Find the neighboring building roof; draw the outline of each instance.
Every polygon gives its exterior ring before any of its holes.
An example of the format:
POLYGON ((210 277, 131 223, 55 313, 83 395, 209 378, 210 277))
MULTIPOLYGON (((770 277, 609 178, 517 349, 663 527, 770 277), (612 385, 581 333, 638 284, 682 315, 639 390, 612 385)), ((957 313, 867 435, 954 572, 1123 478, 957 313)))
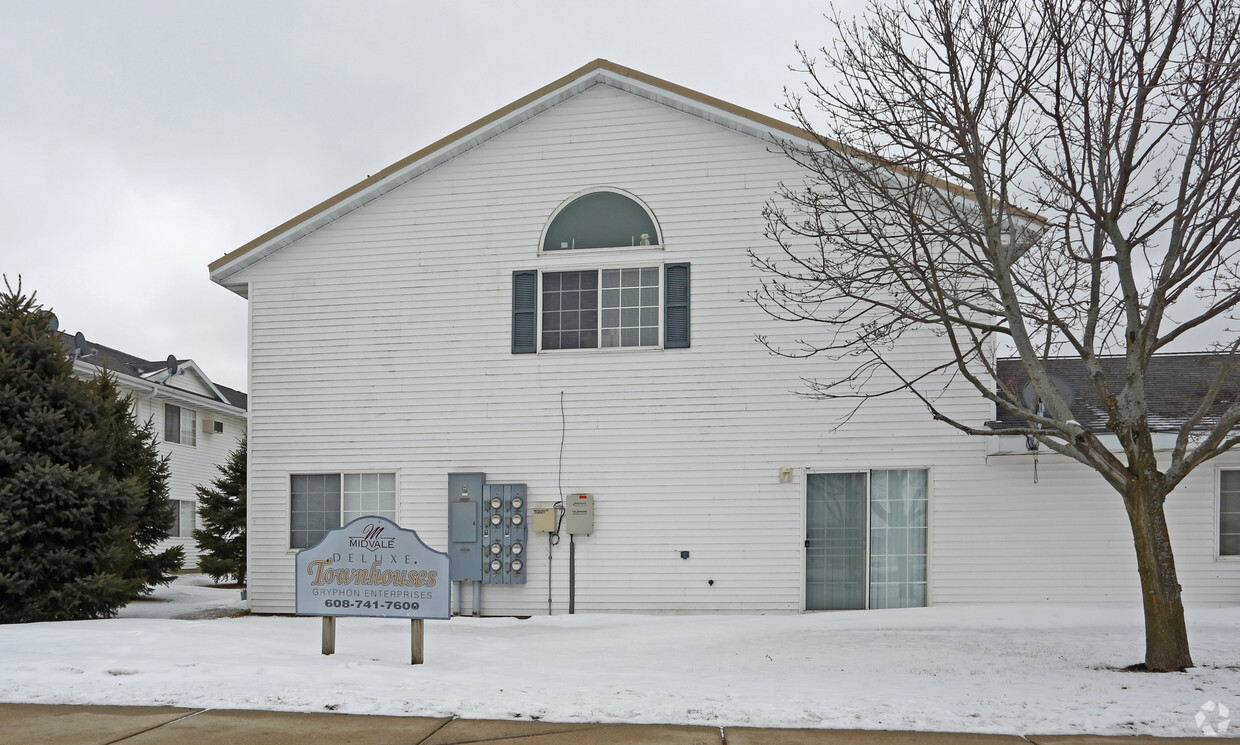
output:
MULTIPOLYGON (((1158 432, 1176 431, 1200 403, 1205 393, 1214 382, 1222 366, 1231 358, 1225 355, 1202 353, 1156 355, 1151 361, 1147 377, 1148 417, 1151 431, 1158 432)), ((1108 418, 1079 358, 1061 358, 1046 361, 1047 369, 1069 403, 1074 417, 1086 429, 1096 432, 1105 432, 1108 418)), ((1021 360, 1014 358, 998 360, 998 375, 1016 395, 1025 395, 1027 401, 1033 397, 1032 392, 1025 393, 1029 379, 1021 360)), ((1226 408, 1240 399, 1240 368, 1231 370, 1207 418, 1217 418, 1226 408)), ((1099 360, 1107 378, 1115 385, 1124 378, 1125 359, 1121 357, 1107 357, 1099 360)), ((999 406, 998 420, 992 427, 1023 426, 1022 422, 999 406)))
MULTIPOLYGON (((598 59, 425 147, 322 202, 209 264, 210 279, 244 296, 248 288, 227 280, 235 273, 447 161, 546 110, 598 84, 606 84, 771 143, 792 139, 817 147, 825 147, 882 163, 876 156, 858 152, 799 127, 603 59, 598 59)), ((913 175, 947 191, 973 199, 972 192, 936 178, 913 175)), ((1020 212, 1032 219, 1041 220, 1036 214, 1020 212)))
MULTIPOLYGON (((116 349, 91 341, 87 339, 77 359, 106 369, 117 374, 139 379, 152 384, 166 379, 169 373, 167 360, 155 361, 146 360, 116 349)), ((212 387, 219 392, 222 402, 242 410, 247 410, 248 397, 246 393, 215 383, 202 374, 203 379, 212 387)), ((63 332, 59 333, 67 351, 71 352, 75 347, 75 335, 63 332)), ((179 388, 174 388, 180 393, 203 398, 211 398, 200 393, 179 388)), ((193 360, 177 360, 178 365, 194 365, 193 360)))

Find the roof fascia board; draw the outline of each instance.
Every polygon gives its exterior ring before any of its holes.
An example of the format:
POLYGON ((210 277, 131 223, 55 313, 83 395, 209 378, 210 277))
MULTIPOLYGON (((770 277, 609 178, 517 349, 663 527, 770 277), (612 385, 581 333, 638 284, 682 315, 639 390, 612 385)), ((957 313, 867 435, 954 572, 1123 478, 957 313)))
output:
POLYGON ((430 170, 600 82, 600 59, 456 131, 315 206, 209 265, 211 279, 238 293, 226 280, 235 273, 430 170))
MULTIPOLYGON (((795 140, 801 146, 835 151, 845 155, 882 161, 791 124, 599 58, 540 89, 464 127, 324 201, 208 265, 211 280, 244 297, 248 290, 243 282, 229 282, 229 278, 249 266, 415 178, 597 84, 602 83, 773 144, 795 140)), ((953 194, 974 198, 970 191, 935 178, 926 181, 953 194)), ((893 169, 903 173, 904 169, 892 164, 893 169)))
POLYGON ((440 165, 574 96, 602 83, 774 144, 782 135, 817 144, 810 134, 793 126, 657 78, 601 60, 596 60, 549 85, 453 133, 314 207, 209 265, 211 279, 240 294, 243 288, 227 281, 232 275, 440 165))

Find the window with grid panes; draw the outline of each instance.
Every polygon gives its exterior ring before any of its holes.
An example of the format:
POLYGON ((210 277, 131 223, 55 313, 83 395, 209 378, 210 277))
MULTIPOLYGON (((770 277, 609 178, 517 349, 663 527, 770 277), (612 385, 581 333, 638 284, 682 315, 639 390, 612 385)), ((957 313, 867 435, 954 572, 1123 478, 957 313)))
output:
POLYGON ((659 342, 660 314, 660 267, 633 268, 559 272, 544 272, 542 276, 542 350, 620 347, 657 346, 659 342))
POLYGON ((396 521, 395 496, 395 473, 334 473, 330 474, 296 474, 291 476, 291 514, 290 547, 303 548, 314 545, 328 532, 360 517, 374 515, 396 521))

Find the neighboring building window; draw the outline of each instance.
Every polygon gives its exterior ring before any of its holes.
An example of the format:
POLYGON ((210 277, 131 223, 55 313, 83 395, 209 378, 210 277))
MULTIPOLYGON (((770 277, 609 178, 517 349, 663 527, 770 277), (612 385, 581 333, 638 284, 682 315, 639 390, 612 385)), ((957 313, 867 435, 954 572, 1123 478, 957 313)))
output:
POLYGON ((658 347, 662 313, 663 346, 668 349, 689 347, 689 264, 669 264, 662 267, 645 267, 540 273, 532 270, 513 272, 513 354, 533 353, 539 350, 553 350, 622 347, 658 347))
POLYGON ((659 234, 651 216, 644 207, 629 197, 610 191, 598 191, 576 198, 558 212, 548 227, 543 243, 543 251, 650 246, 660 246, 659 234))
POLYGON ((1240 470, 1225 470, 1220 472, 1219 547, 1220 556, 1240 556, 1240 470))
POLYGON ((195 527, 195 521, 196 505, 194 501, 184 500, 173 500, 176 516, 171 537, 188 538, 193 537, 193 531, 195 527))
POLYGON ((165 404, 165 441, 175 443, 192 446, 196 445, 196 411, 171 404, 165 404))
POLYGON ((395 473, 337 474, 296 474, 291 476, 291 521, 290 544, 292 548, 304 548, 314 545, 328 532, 362 516, 375 515, 395 520, 395 473))

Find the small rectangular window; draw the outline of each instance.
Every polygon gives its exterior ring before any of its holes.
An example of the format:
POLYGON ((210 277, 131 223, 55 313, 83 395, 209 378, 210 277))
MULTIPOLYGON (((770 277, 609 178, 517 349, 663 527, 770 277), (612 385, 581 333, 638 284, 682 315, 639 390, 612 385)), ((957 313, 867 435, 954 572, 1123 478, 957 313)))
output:
POLYGON ((165 404, 165 441, 175 443, 192 446, 196 446, 196 428, 197 424, 196 411, 171 404, 165 404))
POLYGON ((290 544, 291 548, 304 548, 314 545, 328 532, 362 516, 375 515, 396 521, 396 493, 394 473, 332 474, 296 474, 291 476, 291 513, 290 544))
POLYGON ((1220 472, 1219 538, 1219 556, 1240 556, 1240 470, 1225 470, 1220 472))
POLYGON ((194 501, 186 500, 173 500, 175 509, 175 519, 171 537, 192 538, 195 525, 196 505, 194 501))

